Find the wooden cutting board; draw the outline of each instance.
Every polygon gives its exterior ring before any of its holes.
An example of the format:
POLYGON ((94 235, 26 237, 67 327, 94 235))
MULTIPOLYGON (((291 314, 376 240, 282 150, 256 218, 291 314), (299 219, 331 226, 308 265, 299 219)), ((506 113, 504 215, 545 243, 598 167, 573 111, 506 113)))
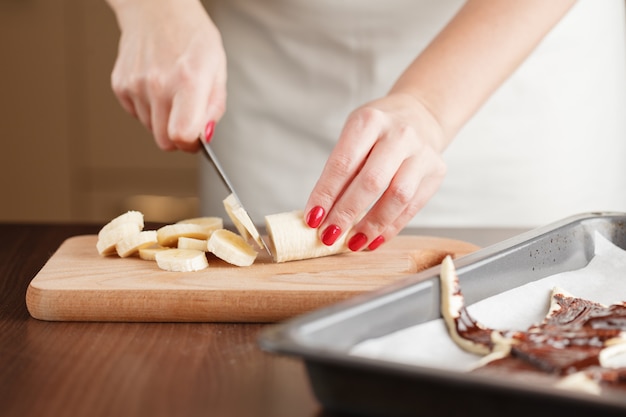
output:
POLYGON ((56 321, 209 322, 275 322, 301 314, 392 283, 409 275, 440 263, 445 255, 459 256, 475 251, 478 247, 469 243, 451 239, 423 236, 398 236, 376 250, 277 264, 273 263, 265 252, 260 253, 254 265, 243 268, 232 266, 208 254, 210 267, 201 271, 180 273, 160 270, 154 262, 136 258, 100 257, 95 248, 97 235, 83 235, 70 238, 64 242, 29 284, 26 297, 27 308, 32 316, 38 319, 56 321))

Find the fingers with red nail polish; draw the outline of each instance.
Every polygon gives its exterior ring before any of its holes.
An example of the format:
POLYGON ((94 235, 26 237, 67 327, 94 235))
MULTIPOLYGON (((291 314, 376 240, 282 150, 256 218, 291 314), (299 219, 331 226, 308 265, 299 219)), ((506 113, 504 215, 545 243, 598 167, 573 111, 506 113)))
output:
POLYGON ((330 246, 335 243, 337 239, 338 239, 342 232, 340 227, 336 225, 329 225, 323 232, 321 236, 322 243, 327 246, 330 246))
POLYGON ((385 241, 384 237, 381 235, 377 237, 368 245, 368 250, 372 250, 372 251, 376 249, 384 243, 385 241))
POLYGON ((318 228, 321 223, 324 217, 325 213, 324 209, 320 206, 316 206, 311 209, 307 215, 305 220, 307 225, 311 228, 318 228))
POLYGON ((355 252, 360 250, 360 249, 364 247, 368 240, 367 236, 363 233, 360 232, 355 234, 355 235, 351 237, 348 243, 348 247, 350 250, 355 252))
POLYGON ((211 120, 207 124, 205 128, 204 137, 204 139, 206 143, 210 143, 211 140, 213 136, 215 125, 215 121, 211 120))

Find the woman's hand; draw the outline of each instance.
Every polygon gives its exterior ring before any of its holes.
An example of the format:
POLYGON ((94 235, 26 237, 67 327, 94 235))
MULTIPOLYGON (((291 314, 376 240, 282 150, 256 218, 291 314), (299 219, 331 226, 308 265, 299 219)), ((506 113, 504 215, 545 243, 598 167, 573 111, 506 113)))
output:
POLYGON ((319 227, 323 244, 332 245, 343 232, 353 228, 348 240, 348 247, 354 251, 367 247, 374 249, 397 234, 425 204, 440 186, 446 171, 441 155, 446 143, 443 132, 439 124, 420 100, 408 94, 392 93, 386 97, 367 104, 354 111, 347 120, 338 142, 330 156, 319 180, 313 190, 305 209, 307 224, 311 227, 319 227))
POLYGON ((192 152, 198 149, 198 135, 204 131, 207 122, 215 122, 221 118, 225 110, 226 92, 226 61, 220 34, 198 0, 108 0, 117 16, 121 32, 118 55, 112 74, 112 84, 113 90, 124 109, 139 120, 153 135, 158 146, 164 150, 179 149, 192 152))
POLYGON ((445 174, 441 153, 464 124, 513 71, 572 6, 576 0, 505 2, 487 0, 468 0, 453 19, 409 66, 393 86, 388 96, 363 106, 351 114, 318 182, 314 188, 305 209, 307 225, 320 228, 322 243, 331 244, 357 221, 347 243, 351 250, 358 250, 366 246, 373 249, 397 234, 425 204, 438 188, 445 174))

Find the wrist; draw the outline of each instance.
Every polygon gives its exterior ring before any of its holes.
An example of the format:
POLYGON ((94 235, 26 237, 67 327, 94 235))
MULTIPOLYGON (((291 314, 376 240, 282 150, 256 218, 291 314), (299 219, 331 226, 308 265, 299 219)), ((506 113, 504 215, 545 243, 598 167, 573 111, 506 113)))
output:
POLYGON ((433 149, 440 153, 443 152, 452 140, 453 134, 446 131, 438 114, 433 109, 426 100, 417 93, 413 92, 392 89, 388 96, 394 96, 403 103, 409 114, 406 116, 411 120, 413 125, 423 138, 427 138, 433 149))
POLYGON ((123 31, 127 28, 132 28, 137 26, 137 22, 143 19, 155 20, 160 18, 171 19, 178 15, 186 13, 196 13, 197 8, 204 13, 207 13, 199 0, 105 0, 113 11, 118 22, 119 27, 123 31))

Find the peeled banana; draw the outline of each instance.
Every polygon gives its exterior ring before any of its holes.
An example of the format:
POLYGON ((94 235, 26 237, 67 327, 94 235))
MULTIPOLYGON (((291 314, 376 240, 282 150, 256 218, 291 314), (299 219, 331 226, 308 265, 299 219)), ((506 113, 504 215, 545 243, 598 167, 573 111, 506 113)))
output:
POLYGON ((109 227, 105 230, 103 229, 99 232, 96 246, 98 253, 102 256, 108 256, 116 253, 116 245, 121 241, 140 233, 142 226, 136 223, 126 223, 122 222, 112 227, 109 227))
POLYGON ((203 239, 198 239, 185 237, 181 237, 178 239, 178 243, 177 247, 180 249, 189 249, 200 250, 206 253, 207 249, 207 240, 203 239))
POLYGON ((490 338, 478 339, 473 340, 462 336, 458 331, 457 326, 457 320, 467 321, 469 326, 474 330, 474 334, 485 333, 490 332, 485 326, 466 317, 460 318, 465 308, 464 296, 459 289, 458 277, 451 256, 446 256, 441 264, 440 282, 441 288, 441 296, 440 300, 442 316, 452 340, 460 347, 465 350, 480 355, 486 355, 492 352, 493 346, 491 339, 495 336, 492 331, 490 338))
POLYGON ((170 248, 158 246, 154 247, 150 247, 144 248, 139 249, 138 253, 140 258, 144 260, 153 261, 157 260, 156 259, 156 253, 166 250, 170 250, 171 248, 170 248))
POLYGON ((225 228, 224 227, 223 220, 221 217, 205 216, 207 217, 199 217, 186 219, 178 221, 177 224, 197 224, 205 227, 206 231, 213 231, 225 228))
POLYGON ((262 240, 251 219, 246 211, 239 203, 234 195, 230 194, 223 202, 226 212, 242 237, 247 241, 251 238, 253 239, 260 249, 264 249, 264 245, 262 240))
POLYGON ((155 259, 159 268, 169 271, 184 272, 198 271, 207 268, 209 265, 206 257, 206 253, 202 251, 189 249, 181 249, 174 248, 155 252, 155 259))
POLYGON ((177 223, 163 226, 157 230, 157 234, 158 244, 162 246, 173 247, 177 246, 179 238, 183 237, 207 240, 213 232, 213 230, 202 225, 189 223, 177 223))
POLYGON ((123 224, 135 224, 140 231, 144 228, 144 217, 142 212, 136 211, 128 211, 118 216, 110 221, 105 225, 101 228, 98 234, 98 238, 100 238, 107 234, 113 229, 123 224))
MULTIPOLYGON (((317 229, 313 229, 306 225, 302 211, 292 211, 265 216, 266 226, 269 237, 269 249, 275 262, 283 262, 313 258, 337 254, 347 251, 346 238, 349 233, 346 233, 331 246, 324 245, 319 239, 317 229)), ((256 231, 250 218, 246 212, 237 201, 232 193, 223 201, 226 211, 240 234, 246 241, 252 238, 262 250, 264 247, 261 237, 256 231)))
POLYGON ((267 231, 269 236, 270 248, 274 261, 279 263, 282 262, 327 256, 344 252, 348 250, 346 243, 347 232, 341 237, 331 246, 327 246, 322 243, 319 238, 317 229, 313 229, 306 225, 302 210, 282 213, 271 215, 265 217, 267 231))
MULTIPOLYGON (((173 224, 166 225, 155 231, 143 231, 144 224, 142 212, 130 211, 119 216, 107 223, 98 233, 97 251, 104 256, 116 253, 122 258, 138 253, 140 258, 157 261, 159 267, 166 270, 187 271, 203 269, 208 266, 206 251, 210 252, 228 263, 238 266, 249 266, 255 262, 258 252, 248 242, 251 238, 261 249, 265 247, 249 216, 237 201, 232 193, 223 201, 225 209, 237 229, 239 235, 223 228, 223 220, 219 217, 201 217, 186 219, 173 224)), ((345 233, 331 246, 324 245, 319 238, 317 229, 313 229, 306 225, 302 211, 292 211, 265 216, 271 254, 276 263, 313 258, 337 254, 347 251, 346 238, 350 233, 345 233)))
POLYGON ((251 245, 247 243, 243 237, 226 229, 222 229, 214 232, 208 240, 207 245, 207 250, 219 258, 231 264, 238 266, 249 266, 253 264, 258 254, 251 245))
POLYGON ((125 236, 116 244, 116 252, 121 257, 127 257, 137 253, 140 249, 154 245, 157 243, 157 232, 153 230, 148 231, 143 231, 125 236))

